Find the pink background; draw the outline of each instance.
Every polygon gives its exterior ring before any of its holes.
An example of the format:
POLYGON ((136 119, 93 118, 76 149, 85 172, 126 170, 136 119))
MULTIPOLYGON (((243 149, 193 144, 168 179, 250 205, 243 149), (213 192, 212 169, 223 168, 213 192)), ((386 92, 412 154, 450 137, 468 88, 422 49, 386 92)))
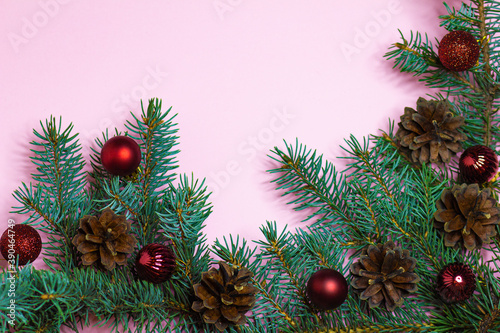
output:
MULTIPOLYGON (((392 0, 368 1, 254 1, 242 0, 110 1, 46 0, 23 2, 2 0, 0 15, 0 66, 1 154, 3 162, 0 167, 0 232, 4 230, 10 217, 20 224, 25 217, 8 213, 16 203, 11 194, 23 182, 29 183, 34 168, 29 159, 29 142, 35 139, 32 130, 51 115, 62 116, 64 127, 73 122, 75 131, 79 132, 85 158, 89 161, 89 147, 94 145, 93 139, 105 130, 124 129, 123 122, 130 118, 129 111, 140 113, 140 98, 161 97, 165 108, 173 106, 180 137, 179 172, 206 178, 212 192, 213 214, 205 221, 209 244, 219 237, 238 234, 249 240, 262 238, 258 227, 269 220, 292 229, 304 225, 299 222, 305 215, 294 212, 269 182, 273 178, 265 171, 273 166, 266 154, 275 146, 284 147, 282 139, 292 142, 297 138, 343 169, 342 162, 335 157, 344 155, 339 146, 352 132, 357 138, 388 129, 388 118, 398 120, 405 106, 414 106, 417 98, 431 92, 410 75, 400 74, 383 56, 392 42, 400 42, 398 28, 408 36, 410 30, 425 32, 439 39, 447 32, 439 26, 438 15, 446 14, 444 6, 436 0, 414 1, 392 0)), ((89 328, 87 332, 107 332, 105 328, 89 328)), ((34 263, 37 268, 46 267, 40 258, 34 263)), ((447 3, 458 6, 458 0, 447 3)))

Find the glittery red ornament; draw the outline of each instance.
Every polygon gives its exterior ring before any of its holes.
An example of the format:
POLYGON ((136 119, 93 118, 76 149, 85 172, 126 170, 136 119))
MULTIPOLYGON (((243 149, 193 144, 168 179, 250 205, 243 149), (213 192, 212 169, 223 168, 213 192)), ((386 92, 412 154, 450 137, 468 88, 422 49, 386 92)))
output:
POLYGON ((465 150, 462 154, 459 160, 459 164, 460 174, 463 180, 468 183, 479 183, 479 184, 487 182, 493 178, 497 174, 498 168, 498 159, 495 151, 488 147, 483 145, 476 145, 465 150))
POLYGON ((153 243, 147 245, 140 250, 136 258, 136 269, 138 277, 149 282, 157 284, 162 283, 169 279, 173 272, 176 266, 175 254, 170 247, 161 244, 153 243))
POLYGON ((122 176, 126 176, 132 174, 139 166, 141 159, 141 153, 139 145, 130 137, 122 136, 115 136, 107 141, 103 146, 101 152, 101 161, 103 166, 110 174, 122 176))
POLYGON ((462 71, 467 70, 475 66, 479 58, 480 48, 477 41, 471 33, 464 31, 452 31, 444 36, 439 44, 438 55, 443 66, 452 71, 462 71))
POLYGON ((321 269, 310 276, 310 277, 307 283, 307 294, 312 304, 317 308, 321 310, 331 310, 341 305, 347 297, 348 293, 348 285, 344 276, 335 270, 331 269, 321 269))
POLYGON ((37 230, 30 226, 25 224, 17 224, 10 228, 10 227, 5 231, 0 239, 0 250, 3 256, 7 260, 16 260, 16 257, 19 256, 19 265, 25 265, 29 262, 33 262, 40 254, 42 246, 41 238, 37 230))
POLYGON ((471 297, 476 287, 476 278, 471 268, 467 265, 460 263, 453 263, 447 265, 442 269, 437 278, 437 290, 442 299, 447 303, 455 303, 464 301, 471 297))

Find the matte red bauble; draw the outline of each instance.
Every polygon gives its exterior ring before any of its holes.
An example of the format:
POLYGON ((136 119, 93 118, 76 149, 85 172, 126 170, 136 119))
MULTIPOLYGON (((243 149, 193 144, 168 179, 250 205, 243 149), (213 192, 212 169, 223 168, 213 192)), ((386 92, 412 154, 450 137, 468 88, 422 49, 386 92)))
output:
POLYGON ((140 250, 136 258, 136 270, 139 278, 155 284, 163 283, 170 278, 176 266, 176 262, 175 255, 171 248, 161 244, 153 243, 147 245, 140 250))
POLYGON ((453 263, 447 265, 442 269, 437 278, 437 290, 442 299, 447 303, 455 303, 464 301, 471 297, 476 287, 476 278, 471 268, 467 265, 460 263, 453 263))
POLYGON ((130 137, 122 136, 115 136, 107 141, 103 146, 101 152, 101 161, 103 166, 110 174, 122 176, 126 176, 132 174, 139 166, 141 159, 141 153, 139 145, 130 137))
POLYGON ((37 230, 30 226, 25 224, 17 224, 5 231, 0 239, 0 249, 3 256, 6 260, 16 260, 16 256, 19 256, 19 265, 25 265, 29 262, 33 262, 40 254, 42 246, 41 238, 37 230))
POLYGON ((479 58, 480 51, 480 47, 476 39, 471 33, 464 31, 452 31, 445 35, 439 43, 438 56, 443 66, 452 71, 462 71, 467 70, 475 66, 479 58))
POLYGON ((322 269, 312 274, 307 283, 307 294, 312 304, 317 308, 321 310, 331 310, 336 308, 344 302, 348 294, 348 285, 344 276, 335 270, 331 269, 322 269))
POLYGON ((465 150, 462 154, 459 160, 459 164, 460 174, 464 182, 481 184, 489 181, 497 174, 498 168, 498 159, 494 150, 486 146, 480 145, 476 145, 465 150))

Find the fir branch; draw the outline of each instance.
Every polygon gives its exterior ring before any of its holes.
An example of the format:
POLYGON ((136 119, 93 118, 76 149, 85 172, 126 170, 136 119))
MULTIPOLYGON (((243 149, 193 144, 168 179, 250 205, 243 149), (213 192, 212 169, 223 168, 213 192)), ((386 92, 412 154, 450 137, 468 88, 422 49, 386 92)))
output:
POLYGON ((168 118, 171 108, 164 112, 161 111, 162 105, 162 101, 158 99, 151 99, 145 111, 141 100, 142 115, 139 120, 132 112, 131 114, 136 123, 127 122, 126 128, 134 135, 132 137, 139 142, 144 154, 141 164, 140 182, 142 186, 142 196, 147 199, 156 200, 161 191, 159 190, 167 184, 172 182, 176 175, 171 171, 177 168, 176 162, 176 156, 179 150, 173 150, 177 143, 177 139, 175 125, 172 121, 175 116, 168 118))
POLYGON ((193 285, 201 279, 201 273, 207 269, 209 261, 208 252, 208 248, 205 244, 205 236, 201 233, 204 227, 203 223, 211 212, 211 204, 207 202, 208 196, 204 182, 199 183, 197 180, 191 179, 184 175, 176 189, 172 184, 169 190, 165 192, 161 209, 157 214, 159 217, 164 234, 172 243, 179 267, 179 269, 189 282, 186 286, 191 291, 193 285))
MULTIPOLYGON (((40 122, 42 128, 41 132, 34 130, 34 134, 39 141, 30 142, 35 148, 30 150, 35 154, 30 158, 37 167, 37 173, 32 175, 35 184, 30 183, 29 188, 24 182, 19 189, 15 190, 13 196, 22 205, 14 208, 13 213, 29 214, 27 222, 56 237, 51 237, 47 254, 50 258, 45 259, 51 266, 56 263, 55 257, 63 255, 63 257, 70 258, 74 257, 71 241, 77 227, 77 221, 92 205, 88 192, 84 188, 86 181, 83 170, 84 162, 81 152, 81 147, 76 139, 77 135, 70 134, 73 128, 72 124, 63 130, 61 118, 58 122, 52 117, 44 123, 40 122)), ((71 260, 67 260, 67 266, 72 266, 71 260)), ((60 265, 66 261, 59 261, 60 265)))
POLYGON ((352 213, 347 206, 347 202, 343 198, 348 190, 345 180, 335 169, 332 163, 323 161, 323 155, 317 155, 315 151, 308 150, 306 146, 299 144, 297 139, 295 148, 285 142, 287 151, 285 152, 276 147, 271 151, 275 156, 269 156, 280 164, 279 168, 268 170, 271 174, 279 174, 272 182, 278 184, 277 188, 286 190, 283 196, 294 194, 295 198, 287 203, 297 205, 294 210, 300 210, 312 208, 313 211, 304 221, 316 218, 315 223, 328 223, 332 228, 331 232, 344 244, 349 245, 346 235, 333 230, 340 230, 340 223, 352 223, 353 219, 352 213))
POLYGON ((386 53, 385 57, 388 59, 394 59, 395 63, 394 67, 398 67, 403 72, 414 73, 414 75, 420 75, 428 71, 428 68, 437 66, 437 54, 434 52, 432 44, 429 40, 426 33, 424 41, 421 34, 412 32, 409 40, 405 39, 401 31, 399 31, 402 39, 402 43, 394 43, 391 47, 392 50, 386 53))

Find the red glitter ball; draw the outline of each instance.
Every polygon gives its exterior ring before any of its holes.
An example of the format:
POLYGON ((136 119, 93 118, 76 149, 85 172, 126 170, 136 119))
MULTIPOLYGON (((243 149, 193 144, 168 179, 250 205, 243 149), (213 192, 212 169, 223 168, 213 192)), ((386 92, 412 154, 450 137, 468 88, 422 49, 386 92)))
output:
POLYGON ((29 262, 33 262, 39 255, 41 251, 42 245, 41 237, 36 229, 26 224, 17 224, 10 228, 10 227, 5 231, 0 239, 0 249, 3 256, 6 260, 11 260, 9 253, 14 258, 19 255, 19 265, 25 265, 29 262))
POLYGON ((452 31, 445 35, 442 39, 439 45, 438 54, 440 60, 444 67, 453 71, 462 71, 467 70, 475 66, 479 58, 480 51, 480 47, 476 39, 471 33, 464 31, 452 31))
POLYGON ((464 182, 471 183, 477 183, 481 184, 489 181, 497 174, 498 168, 498 159, 494 150, 486 146, 480 145, 476 145, 465 150, 462 154, 459 160, 459 164, 460 174, 464 182))
POLYGON ((157 284, 164 282, 170 278, 176 266, 176 262, 175 255, 171 248, 161 244, 153 243, 147 245, 140 250, 136 258, 136 268, 138 277, 149 282, 157 284))
POLYGON ((331 269, 322 269, 312 274, 307 283, 307 294, 312 304, 322 310, 328 310, 335 309, 343 303, 347 297, 348 293, 348 285, 344 276, 335 270, 331 269))
POLYGON ((447 303, 455 303, 464 301, 471 297, 476 287, 476 278, 471 268, 467 265, 460 263, 453 263, 447 265, 442 269, 437 278, 437 290, 442 299, 447 303))

